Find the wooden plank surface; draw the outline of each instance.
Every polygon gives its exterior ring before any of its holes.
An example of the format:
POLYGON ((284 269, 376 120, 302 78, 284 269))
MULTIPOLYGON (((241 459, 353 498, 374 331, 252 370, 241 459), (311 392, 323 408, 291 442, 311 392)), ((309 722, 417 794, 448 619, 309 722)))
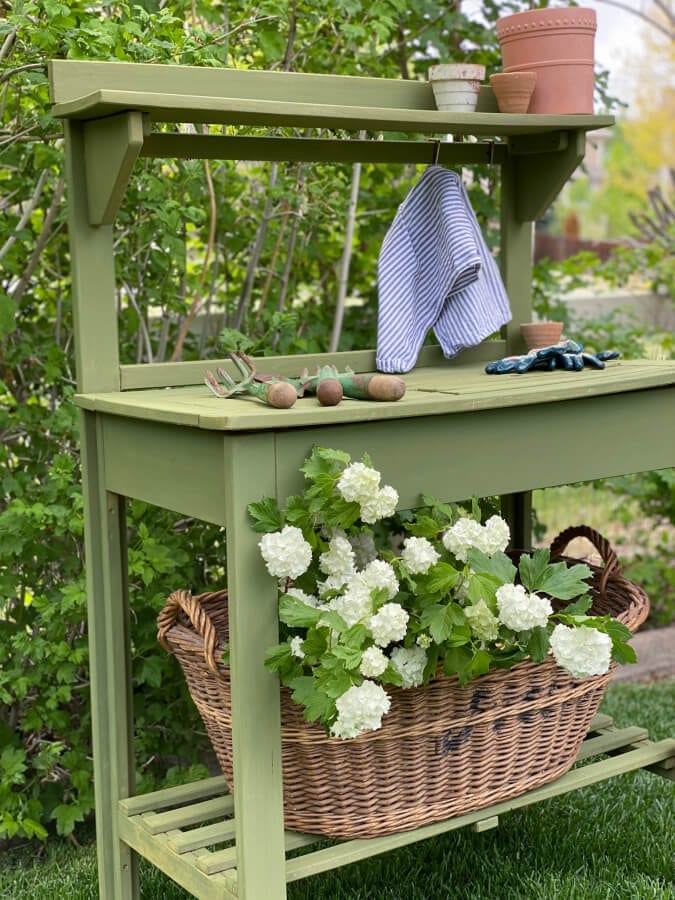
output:
POLYGON ((119 825, 120 837, 125 843, 151 862, 194 896, 203 900, 213 900, 217 898, 237 897, 236 881, 226 873, 208 876, 197 868, 195 854, 187 853, 179 855, 169 848, 167 834, 152 835, 145 829, 139 816, 129 817, 119 814, 119 825))
POLYGON ((233 808, 232 796, 226 796, 212 798, 163 812, 151 812, 142 814, 143 826, 152 834, 157 834, 199 823, 218 817, 232 814, 233 808))
MULTIPOLYGON (((213 851, 204 850, 196 855, 196 863, 199 869, 209 875, 235 868, 237 864, 237 854, 235 846, 221 850, 213 851)), ((286 831, 285 836, 285 848, 286 852, 322 841, 321 837, 286 831)))
MULTIPOLYGON (((124 91, 107 88, 89 93, 68 102, 55 104, 51 110, 55 117, 83 119, 102 118, 128 109, 148 113, 153 121, 294 127, 317 127, 362 130, 419 133, 492 135, 497 136, 535 134, 560 129, 561 121, 559 116, 532 114, 522 115, 493 112, 448 112, 435 110, 358 106, 340 106, 323 103, 243 99, 232 97, 189 96, 159 92, 124 91)), ((591 130, 612 125, 614 120, 611 116, 569 115, 564 121, 569 129, 591 130)))
POLYGON ((291 881, 344 865, 424 839, 482 821, 488 816, 499 816, 509 811, 551 798, 669 758, 675 753, 675 740, 667 739, 656 743, 646 742, 644 747, 574 769, 552 782, 507 801, 435 824, 381 838, 353 840, 291 860, 287 864, 287 880, 291 881))
POLYGON ((675 362, 655 360, 619 360, 608 363, 605 370, 584 369, 580 372, 532 372, 522 375, 486 375, 481 365, 458 364, 417 369, 403 376, 407 393, 401 400, 391 403, 345 400, 336 407, 321 407, 314 397, 300 398, 290 410, 274 410, 254 398, 238 397, 225 400, 213 396, 205 386, 197 386, 77 395, 76 401, 82 408, 136 418, 213 430, 262 430, 381 420, 533 405, 675 385, 675 362))
POLYGON ((119 802, 120 810, 127 815, 135 815, 147 812, 156 812, 167 808, 202 799, 227 794, 228 790, 227 785, 223 776, 216 776, 211 778, 172 787, 124 799, 119 802))
POLYGON ((201 67, 80 61, 76 60, 50 60, 49 65, 50 92, 54 115, 90 119, 108 115, 121 110, 140 109, 163 121, 205 121, 243 124, 324 125, 332 127, 448 132, 454 133, 531 134, 561 129, 592 129, 613 124, 613 117, 605 115, 574 115, 564 116, 499 114, 490 85, 482 85, 476 113, 437 112, 431 85, 424 80, 344 76, 201 67))

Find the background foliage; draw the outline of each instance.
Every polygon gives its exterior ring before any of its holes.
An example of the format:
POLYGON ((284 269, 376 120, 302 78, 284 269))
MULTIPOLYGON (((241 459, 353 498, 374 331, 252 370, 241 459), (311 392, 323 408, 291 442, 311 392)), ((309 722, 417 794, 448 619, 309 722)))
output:
MULTIPOLYGON (((430 62, 460 60, 469 55, 492 71, 500 66, 492 25, 500 13, 523 5, 484 0, 485 26, 464 18, 456 3, 430 4, 424 0, 267 0, 233 3, 191 0, 143 0, 135 5, 109 0, 0 0, 0 673, 0 838, 46 836, 49 827, 67 835, 92 809, 82 516, 76 416, 72 402, 74 382, 61 127, 50 117, 45 62, 50 58, 79 58, 244 67, 413 78, 423 76, 430 62)), ((336 303, 352 172, 350 167, 220 162, 143 160, 125 197, 115 232, 121 355, 124 363, 200 357, 215 352, 220 328, 244 331, 256 353, 326 351, 336 303), (217 318, 218 329, 208 330, 206 312, 217 318)), ((139 787, 195 776, 206 741, 174 660, 157 651, 154 620, 170 590, 190 584, 197 589, 224 579, 223 535, 217 530, 132 501, 129 505, 130 589, 134 614, 132 647, 139 787)), ((351 255, 351 292, 342 329, 340 348, 373 346, 376 260, 383 234, 416 173, 415 167, 362 167, 351 255)), ((472 186, 474 207, 491 238, 497 186, 486 169, 472 186)))

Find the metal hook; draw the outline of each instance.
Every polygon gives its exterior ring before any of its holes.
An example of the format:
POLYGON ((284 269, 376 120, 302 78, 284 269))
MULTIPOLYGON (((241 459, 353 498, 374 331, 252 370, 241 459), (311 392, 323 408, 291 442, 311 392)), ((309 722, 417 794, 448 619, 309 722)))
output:
POLYGON ((492 165, 494 161, 494 140, 487 140, 488 149, 487 158, 487 164, 492 165))
POLYGON ((439 162, 439 158, 441 146, 441 142, 440 139, 432 139, 432 142, 434 145, 432 160, 432 165, 437 165, 439 162))

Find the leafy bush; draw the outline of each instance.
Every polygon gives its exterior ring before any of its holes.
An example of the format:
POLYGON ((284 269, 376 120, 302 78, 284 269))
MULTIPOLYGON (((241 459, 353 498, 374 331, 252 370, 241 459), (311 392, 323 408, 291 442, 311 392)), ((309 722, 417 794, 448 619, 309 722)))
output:
MULTIPOLYGON (((470 22, 450 3, 431 16, 423 0, 357 0, 338 10, 326 2, 287 4, 273 0, 232 10, 206 2, 143 0, 142 4, 49 0, 0 1, 0 110, 4 166, 0 170, 0 611, 0 838, 44 836, 49 826, 67 835, 93 808, 82 511, 76 416, 72 402, 74 385, 61 125, 50 117, 45 61, 51 58, 81 58, 418 77, 432 61, 462 56, 461 41, 470 39, 487 65, 498 65, 494 30, 470 22)), ((213 355, 218 340, 199 325, 200 313, 218 314, 224 327, 246 331, 256 352, 308 352, 328 349, 352 167, 144 159, 138 166, 117 219, 115 233, 121 359, 129 363, 213 355)), ((134 502, 128 508, 133 673, 138 781, 142 790, 162 778, 194 777, 193 767, 206 743, 177 666, 155 646, 155 618, 168 592, 178 587, 223 581, 224 539, 219 531, 134 502)), ((346 309, 342 347, 372 345, 375 323, 374 292, 377 250, 393 212, 417 171, 412 166, 363 166, 351 264, 351 283, 361 285, 355 304, 346 309)))

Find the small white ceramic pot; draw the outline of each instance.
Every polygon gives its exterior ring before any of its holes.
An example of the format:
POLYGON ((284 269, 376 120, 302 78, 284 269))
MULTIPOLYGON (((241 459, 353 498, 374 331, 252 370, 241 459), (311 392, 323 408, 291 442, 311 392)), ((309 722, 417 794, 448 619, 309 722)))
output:
POLYGON ((456 64, 442 64, 431 66, 428 75, 429 82, 431 83, 437 108, 443 111, 471 112, 475 110, 480 90, 480 85, 485 77, 485 66, 465 63, 456 64))

